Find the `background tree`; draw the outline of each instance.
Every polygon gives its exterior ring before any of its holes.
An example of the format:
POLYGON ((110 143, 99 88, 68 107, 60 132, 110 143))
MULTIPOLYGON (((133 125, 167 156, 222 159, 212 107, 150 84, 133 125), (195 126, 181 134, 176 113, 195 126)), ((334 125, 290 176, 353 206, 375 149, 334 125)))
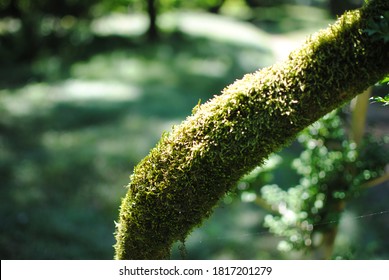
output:
POLYGON ((98 0, 75 1, 71 0, 50 1, 46 0, 33 1, 29 0, 15 0, 11 1, 5 0, 0 0, 0 16, 9 17, 20 20, 20 28, 15 34, 11 34, 0 36, 0 43, 2 44, 3 52, 7 51, 7 55, 3 56, 12 63, 22 61, 30 61, 40 53, 50 49, 54 50, 59 47, 62 38, 66 36, 71 30, 75 23, 92 18, 92 7, 100 1, 98 0))
POLYGON ((156 39, 158 35, 157 26, 157 2, 154 0, 147 0, 147 10, 149 17, 149 25, 147 33, 150 40, 154 40, 156 39))

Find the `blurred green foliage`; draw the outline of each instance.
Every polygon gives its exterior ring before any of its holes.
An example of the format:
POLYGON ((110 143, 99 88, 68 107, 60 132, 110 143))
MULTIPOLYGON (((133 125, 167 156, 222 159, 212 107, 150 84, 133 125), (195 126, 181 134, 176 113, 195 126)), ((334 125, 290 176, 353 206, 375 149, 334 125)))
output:
MULTIPOLYGON (((247 1, 209 0, 183 1, 179 0, 161 0, 157 1, 129 0, 93 0, 81 1, 67 0, 55 1, 41 0, 37 1, 25 0, 0 0, 0 14, 3 18, 0 25, 0 55, 3 64, 8 65, 16 61, 29 61, 46 55, 46 53, 57 52, 62 46, 70 43, 77 47, 90 39, 87 30, 91 19, 115 12, 126 13, 151 12, 146 3, 153 3, 154 11, 158 14, 177 9, 201 10, 219 13, 225 5, 231 11, 242 10, 246 18, 250 19, 253 23, 262 24, 272 23, 272 30, 276 27, 278 22, 288 15, 271 10, 281 4, 299 4, 299 0, 283 0, 271 1, 263 0, 247 1), (257 20, 259 15, 262 20, 257 20)), ((323 7, 326 1, 320 0, 307 1, 307 4, 323 7)), ((150 24, 151 37, 155 37, 158 31, 150 24)), ((350 8, 350 1, 337 1, 350 8)), ((149 22, 154 22, 155 18, 150 13, 149 18, 154 18, 149 22)), ((286 26, 293 26, 289 22, 286 26)))
POLYGON ((41 0, 37 1, 23 0, 7 1, 9 0, 0 0, 0 15, 3 17, 2 24, 5 28, 0 28, 0 55, 3 64, 7 65, 15 62, 29 62, 44 55, 48 52, 54 52, 61 48, 64 42, 70 42, 77 45, 82 40, 80 30, 87 28, 89 20, 92 20, 92 10, 93 6, 100 2, 98 0, 76 1, 71 0, 51 1, 41 0))
POLYGON ((384 43, 389 43, 389 11, 383 11, 381 16, 379 18, 373 19, 370 21, 367 27, 364 31, 374 40, 376 41, 383 40, 384 43))
MULTIPOLYGON (((267 65, 274 59, 268 45, 268 37, 258 41, 258 47, 243 45, 237 36, 235 44, 209 38, 194 37, 177 33, 154 44, 146 44, 137 37, 95 34, 91 30, 91 22, 97 17, 112 12, 137 12, 145 9, 145 1, 125 0, 90 0, 84 1, 64 0, 58 1, 0 0, 0 147, 0 256, 4 259, 112 259, 113 231, 119 203, 126 190, 122 187, 128 183, 128 175, 133 167, 157 141, 163 131, 189 114, 200 98, 205 101, 242 74, 267 65)), ((263 201, 259 201, 262 185, 278 184, 283 186, 299 178, 288 167, 299 151, 295 146, 271 158, 265 168, 259 168, 240 182, 236 191, 229 194, 208 222, 187 240, 188 258, 294 258, 293 254, 286 255, 274 250, 281 238, 268 234, 262 223, 266 213, 263 201), (262 203, 260 207, 252 202, 262 203)), ((369 220, 357 243, 338 248, 343 256, 373 258, 387 256, 387 221, 383 215, 377 224, 369 220), (357 244, 370 244, 366 248, 357 244)), ((305 22, 296 16, 298 24, 290 24, 294 13, 300 9, 251 10, 252 23, 259 12, 274 23, 268 31, 312 28, 312 21, 305 22), (289 29, 278 28, 283 20, 289 29)), ((214 11, 217 7, 240 1, 188 1, 160 0, 161 11, 182 8, 214 11)), ((371 206, 385 207, 387 192, 381 190, 354 199, 364 211, 371 211, 371 206)), ((314 4, 323 6, 324 1, 310 1, 314 4)), ((382 150, 381 146, 370 145, 378 152, 382 150)), ((302 171, 310 161, 301 162, 302 171)), ((318 147, 313 153, 320 154, 318 147)))
POLYGON ((46 0, 0 0, 0 15, 4 16, 23 17, 28 16, 32 16, 35 14, 59 16, 71 15, 76 17, 80 17, 89 15, 91 7, 96 4, 100 2, 100 0, 87 0, 83 1, 67 0, 52 1, 46 0))
POLYGON ((158 140, 162 132, 187 116, 200 99, 207 100, 236 78, 264 63, 271 63, 271 53, 263 42, 258 46, 247 46, 238 42, 230 43, 178 34, 156 44, 147 44, 134 38, 111 35, 99 36, 90 32, 91 39, 77 48, 70 44, 63 45, 59 53, 42 56, 20 72, 21 64, 12 64, 4 69, 0 81, 0 174, 1 178, 0 197, 0 254, 3 259, 109 259, 113 258, 114 230, 114 221, 117 217, 120 199, 125 193, 129 175, 134 166, 158 140), (248 53, 256 61, 255 65, 244 59, 248 53))

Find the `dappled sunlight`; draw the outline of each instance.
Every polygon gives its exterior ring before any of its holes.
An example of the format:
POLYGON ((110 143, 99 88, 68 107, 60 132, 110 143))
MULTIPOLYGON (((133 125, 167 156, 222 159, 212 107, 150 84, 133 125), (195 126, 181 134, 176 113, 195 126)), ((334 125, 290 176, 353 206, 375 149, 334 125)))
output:
POLYGON ((73 80, 69 80, 55 90, 55 96, 53 96, 53 99, 61 101, 86 101, 90 100, 111 101, 135 101, 140 95, 140 91, 137 87, 125 84, 119 82, 109 81, 93 81, 73 80))
POLYGON ((148 22, 147 16, 143 14, 111 14, 104 17, 97 19, 93 21, 91 27, 93 32, 97 34, 104 35, 111 35, 134 36, 138 36, 144 34, 147 28, 148 22))
POLYGON ((32 114, 39 109, 41 113, 51 109, 62 102, 88 102, 93 101, 106 102, 129 102, 137 100, 140 95, 140 91, 137 87, 118 82, 108 81, 92 81, 71 79, 61 83, 52 84, 40 83, 27 85, 15 91, 10 96, 6 90, 1 91, 3 97, 1 103, 4 108, 13 115, 25 115, 32 114))
POLYGON ((232 18, 219 15, 215 15, 207 13, 191 12, 182 12, 168 13, 161 16, 161 27, 168 29, 177 29, 189 35, 210 38, 232 44, 241 44, 247 46, 254 47, 258 49, 266 49, 268 46, 268 35, 251 24, 236 20, 232 18))
MULTIPOLYGON (((231 17, 206 13, 205 12, 177 11, 162 14, 159 19, 159 25, 162 30, 180 31, 190 36, 197 36, 215 40, 219 40, 225 43, 243 45, 260 49, 266 49, 269 39, 267 33, 257 28, 252 24, 237 20, 231 17)), ((148 22, 146 14, 113 14, 96 20, 92 24, 92 29, 96 34, 105 35, 111 35, 134 36, 142 34, 146 31, 148 22)))
POLYGON ((228 69, 227 66, 220 61, 216 60, 206 59, 199 59, 191 61, 187 64, 188 66, 188 70, 192 73, 198 75, 205 75, 213 77, 221 77, 225 74, 228 69))
POLYGON ((46 107, 50 106, 47 96, 50 87, 44 83, 34 83, 25 86, 17 90, 1 90, 0 93, 1 98, 0 102, 0 106, 14 116, 21 116, 31 114, 39 107, 41 110, 46 107))

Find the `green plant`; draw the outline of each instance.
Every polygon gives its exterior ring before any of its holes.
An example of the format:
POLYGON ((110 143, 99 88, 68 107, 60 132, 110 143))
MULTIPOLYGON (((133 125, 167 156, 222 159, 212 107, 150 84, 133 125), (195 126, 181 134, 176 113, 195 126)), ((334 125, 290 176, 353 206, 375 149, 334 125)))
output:
POLYGON ((384 107, 385 106, 389 105, 389 94, 388 94, 384 97, 372 97, 371 100, 373 100, 375 102, 383 103, 384 107))
MULTIPOLYGON (((372 100, 374 102, 384 103, 382 104, 385 106, 389 105, 389 94, 385 95, 387 96, 382 97, 378 96, 379 97, 371 97, 370 100, 372 100)), ((386 78, 381 81, 380 80, 380 84, 385 84, 386 82, 389 86, 389 76, 386 77, 386 78)))
MULTIPOLYGON (((383 9, 379 15, 369 20, 367 26, 364 30, 373 40, 378 41, 382 41, 386 44, 389 43, 389 11, 383 9)), ((371 100, 377 102, 384 103, 384 107, 389 104, 389 93, 384 97, 372 97, 371 100)), ((379 82, 382 84, 387 83, 389 84, 389 76, 379 82)))
POLYGON ((268 215, 265 220, 265 225, 275 234, 285 238, 280 242, 279 249, 284 251, 297 250, 303 250, 313 253, 315 258, 330 258, 332 251, 338 223, 346 202, 362 193, 365 185, 369 182, 384 175, 384 169, 389 159, 389 153, 383 148, 389 139, 376 139, 370 135, 365 136, 359 145, 348 137, 344 126, 344 121, 335 110, 302 132, 298 138, 304 149, 299 158, 293 160, 293 167, 301 177, 299 185, 284 190, 276 185, 265 185, 261 190, 263 199, 278 213, 268 215))

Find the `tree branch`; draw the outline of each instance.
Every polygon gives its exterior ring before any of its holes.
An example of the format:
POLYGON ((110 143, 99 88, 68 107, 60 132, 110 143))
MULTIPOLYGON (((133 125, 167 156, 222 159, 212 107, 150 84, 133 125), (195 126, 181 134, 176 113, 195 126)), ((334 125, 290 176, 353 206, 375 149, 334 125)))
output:
POLYGON ((298 50, 290 54, 288 60, 245 76, 223 90, 222 94, 195 108, 194 113, 178 126, 174 127, 171 133, 163 135, 156 147, 135 167, 128 189, 128 193, 122 201, 116 235, 116 259, 160 259, 169 258, 171 245, 178 240, 183 241, 193 228, 201 224, 203 220, 210 216, 213 208, 224 194, 234 186, 240 177, 262 163, 270 154, 279 150, 294 139, 297 133, 329 112, 345 103, 389 73, 389 44, 385 44, 381 41, 373 40, 364 32, 369 20, 379 17, 382 10, 389 10, 389 0, 372 0, 363 9, 345 14, 332 26, 314 35, 298 50))

